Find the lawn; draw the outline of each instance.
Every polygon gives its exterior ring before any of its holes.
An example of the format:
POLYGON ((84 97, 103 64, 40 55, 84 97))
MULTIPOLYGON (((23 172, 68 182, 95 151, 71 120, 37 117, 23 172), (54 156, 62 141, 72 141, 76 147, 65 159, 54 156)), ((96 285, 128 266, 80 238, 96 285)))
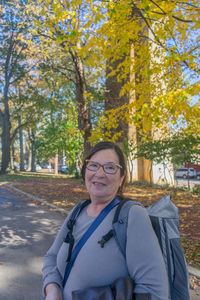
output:
MULTIPOLYGON (((179 208, 180 220, 180 227, 181 239, 187 261, 191 265, 200 268, 200 198, 200 193, 194 194, 186 190, 167 188, 155 187, 136 183, 128 186, 125 195, 139 201, 146 206, 150 205, 165 195, 170 194, 175 205, 179 208)), ((56 175, 45 173, 34 173, 23 172, 19 173, 5 175, 1 175, 0 182, 3 182, 11 184, 15 187, 40 198, 65 209, 68 211, 77 203, 81 200, 86 199, 88 195, 82 180, 73 178, 66 175, 56 175)))

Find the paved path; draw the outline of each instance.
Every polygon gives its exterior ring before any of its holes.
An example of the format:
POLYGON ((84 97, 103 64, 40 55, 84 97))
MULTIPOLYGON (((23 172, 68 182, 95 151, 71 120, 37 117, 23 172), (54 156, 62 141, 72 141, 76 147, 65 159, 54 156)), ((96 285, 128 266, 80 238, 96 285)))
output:
MULTIPOLYGON (((25 200, 21 197, 4 189, 0 185, 0 300, 42 300, 41 289, 41 271, 44 255, 51 244, 62 223, 63 223, 64 217, 59 213, 43 206, 37 205, 33 202, 25 200)), ((195 295, 195 293, 191 290, 191 300, 200 300, 200 296, 195 295)))
POLYGON ((47 208, 35 204, 35 203, 24 200, 20 197, 4 189, 0 185, 0 300, 41 300, 41 271, 44 255, 51 244, 58 230, 63 222, 64 218, 59 212, 52 211, 47 208))

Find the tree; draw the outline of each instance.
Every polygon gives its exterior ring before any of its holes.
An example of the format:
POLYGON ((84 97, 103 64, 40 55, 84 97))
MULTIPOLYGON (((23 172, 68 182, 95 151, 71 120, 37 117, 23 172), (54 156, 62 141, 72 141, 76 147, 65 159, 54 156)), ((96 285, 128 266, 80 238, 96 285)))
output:
POLYGON ((25 6, 25 1, 17 1, 14 3, 6 1, 0 5, 1 22, 0 39, 0 83, 2 92, 1 97, 0 117, 2 128, 1 140, 2 144, 2 157, 1 172, 5 172, 10 161, 10 146, 18 131, 24 124, 21 124, 13 129, 11 122, 11 116, 10 105, 11 107, 10 96, 12 90, 26 74, 30 71, 32 66, 28 64, 26 59, 28 54, 28 45, 25 40, 25 35, 27 35, 27 25, 24 21, 24 16, 23 14, 25 6))
POLYGON ((199 23, 199 2, 195 0, 182 2, 178 1, 155 1, 145 0, 128 2, 124 0, 116 1, 96 1, 82 0, 44 1, 38 1, 30 2, 30 11, 34 6, 35 18, 35 33, 36 44, 42 43, 43 53, 48 63, 53 61, 53 68, 63 73, 67 80, 73 81, 77 100, 79 128, 83 134, 85 142, 85 152, 89 141, 95 141, 102 138, 115 139, 119 138, 118 126, 119 122, 124 121, 137 127, 137 141, 141 142, 142 138, 151 135, 163 134, 167 135, 169 126, 165 126, 170 120, 174 127, 181 117, 183 121, 187 121, 188 129, 195 131, 198 125, 193 119, 198 119, 200 115, 199 105, 191 106, 191 96, 199 94, 199 37, 198 33, 199 23), (98 126, 93 126, 92 138, 90 134, 92 128, 90 110, 92 100, 89 92, 88 74, 98 74, 98 65, 102 66, 103 72, 108 61, 110 69, 109 76, 116 76, 121 85, 119 95, 120 97, 129 93, 130 103, 119 103, 119 107, 105 112, 99 120, 98 126), (52 45, 57 56, 52 55, 52 45), (112 136, 113 127, 115 129, 116 135, 112 136), (188 73, 193 80, 186 78, 188 73))
MULTIPOLYGON (((116 108, 112 109, 103 116, 97 129, 101 138, 104 134, 105 128, 109 129, 115 127, 119 120, 124 120, 128 123, 133 123, 140 131, 143 136, 148 136, 149 130, 155 134, 162 129, 166 135, 167 127, 162 124, 168 124, 170 119, 174 124, 179 120, 180 116, 190 124, 195 117, 196 121, 200 116, 199 105, 191 106, 191 96, 198 95, 199 91, 199 10, 199 1, 146 1, 111 1, 107 2, 107 21, 102 23, 97 36, 93 36, 88 43, 88 48, 95 44, 104 45, 104 50, 102 55, 114 65, 115 60, 121 62, 112 69, 109 76, 115 76, 119 84, 123 83, 119 96, 125 95, 130 92, 130 100, 129 104, 123 103, 116 108), (130 80, 123 82, 125 78, 130 78, 130 80), (189 81, 188 74, 191 76, 189 81)), ((198 125, 193 123, 193 130, 195 131, 198 125)))
POLYGON ((73 89, 70 82, 66 82, 64 76, 58 72, 57 73, 45 67, 41 72, 40 83, 40 87, 42 91, 44 99, 43 106, 43 116, 39 123, 38 121, 37 132, 38 132, 37 137, 36 148, 38 155, 38 159, 41 160, 58 156, 62 156, 64 151, 69 165, 75 163, 78 155, 81 151, 83 141, 79 130, 78 129, 76 106, 75 105, 73 89))
MULTIPOLYGON (((85 47, 89 33, 89 21, 91 13, 90 7, 86 5, 90 2, 70 1, 54 1, 56 2, 43 1, 37 0, 39 1, 30 1, 29 11, 34 10, 35 14, 34 19, 35 21, 34 36, 37 37, 35 41, 42 53, 43 48, 44 59, 57 73, 58 69, 65 77, 67 81, 71 81, 74 86, 74 89, 76 97, 78 124, 79 129, 84 139, 84 152, 87 153, 90 147, 90 143, 88 141, 91 134, 91 130, 92 126, 91 121, 91 109, 93 98, 91 91, 94 90, 95 84, 94 82, 95 78, 100 77, 100 66, 97 67, 97 59, 96 63, 90 59, 90 55, 88 55, 88 48, 85 52, 85 47), (40 42, 42 46, 38 46, 40 42), (53 52, 53 46, 55 50, 53 52)), ((94 51, 91 48, 90 52, 94 51)))

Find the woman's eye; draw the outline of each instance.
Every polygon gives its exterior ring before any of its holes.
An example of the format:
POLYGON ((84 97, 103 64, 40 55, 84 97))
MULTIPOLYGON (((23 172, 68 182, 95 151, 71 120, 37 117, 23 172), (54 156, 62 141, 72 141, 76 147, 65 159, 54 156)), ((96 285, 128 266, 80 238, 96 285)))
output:
POLYGON ((111 165, 106 165, 106 169, 109 170, 114 170, 115 168, 115 166, 110 164, 111 165))
POLYGON ((98 165, 94 163, 90 163, 89 166, 89 167, 96 168, 98 167, 98 165))

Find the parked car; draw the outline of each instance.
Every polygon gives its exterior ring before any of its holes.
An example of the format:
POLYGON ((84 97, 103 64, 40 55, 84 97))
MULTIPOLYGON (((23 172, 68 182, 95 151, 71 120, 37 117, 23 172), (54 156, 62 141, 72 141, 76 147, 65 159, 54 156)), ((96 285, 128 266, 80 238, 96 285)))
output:
POLYGON ((38 164, 36 164, 36 171, 41 170, 43 168, 38 164))
POLYGON ((69 171, 69 167, 68 169, 67 165, 60 165, 58 168, 58 172, 64 174, 69 174, 70 172, 69 171))
POLYGON ((175 172, 175 177, 184 178, 192 178, 196 177, 196 170, 193 168, 178 168, 180 169, 176 169, 175 172))

